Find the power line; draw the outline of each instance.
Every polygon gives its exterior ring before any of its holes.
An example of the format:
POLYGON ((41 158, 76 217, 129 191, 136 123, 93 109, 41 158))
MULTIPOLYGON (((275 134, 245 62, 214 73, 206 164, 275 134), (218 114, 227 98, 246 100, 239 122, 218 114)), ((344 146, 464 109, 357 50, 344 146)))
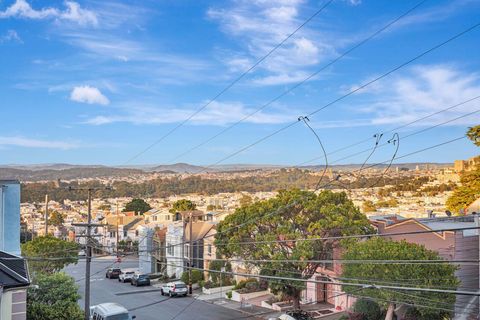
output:
POLYGON ((134 160, 149 150, 169 136, 189 121, 221 96, 238 82, 251 71, 255 68, 272 54, 301 29, 325 9, 333 0, 327 0, 319 9, 292 32, 279 43, 272 48, 269 52, 258 60, 250 67, 239 76, 231 82, 211 99, 194 112, 188 117, 173 128, 161 137, 146 148, 132 157, 126 161, 127 164, 134 160))
MULTIPOLYGON (((480 26, 480 22, 473 25, 454 35, 410 59, 393 68, 379 76, 363 84, 343 95, 307 114, 308 118, 344 99, 367 87, 372 84, 385 78, 391 74, 420 59, 421 58, 451 42, 480 26)), ((273 136, 286 130, 298 123, 298 121, 296 121, 286 125, 263 137, 248 145, 243 147, 236 151, 226 156, 212 164, 207 166, 198 172, 197 173, 205 172, 207 170, 235 156, 272 137, 273 136)))
POLYGON ((182 153, 168 162, 172 162, 205 145, 238 125, 282 98, 307 82, 329 67, 333 65, 337 62, 375 37, 409 14, 415 10, 428 0, 423 0, 418 3, 395 19, 390 22, 341 54, 337 57, 314 72, 302 80, 273 98, 249 114, 200 143, 182 153))

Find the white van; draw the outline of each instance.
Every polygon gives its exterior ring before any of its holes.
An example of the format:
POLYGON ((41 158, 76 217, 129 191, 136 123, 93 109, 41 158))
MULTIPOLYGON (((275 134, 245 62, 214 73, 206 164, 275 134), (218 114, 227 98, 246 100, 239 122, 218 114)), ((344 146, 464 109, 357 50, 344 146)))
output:
POLYGON ((116 303, 104 303, 90 307, 90 319, 93 320, 131 320, 136 318, 136 316, 131 316, 126 308, 116 303))

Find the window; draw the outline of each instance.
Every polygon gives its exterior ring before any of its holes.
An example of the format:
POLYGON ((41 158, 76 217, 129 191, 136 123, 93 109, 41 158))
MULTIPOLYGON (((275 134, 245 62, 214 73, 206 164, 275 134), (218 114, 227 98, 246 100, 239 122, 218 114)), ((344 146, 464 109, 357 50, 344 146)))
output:
POLYGON ((123 237, 127 237, 127 231, 124 231, 123 235, 125 236, 123 237))
POLYGON ((167 244, 167 252, 169 255, 173 255, 174 254, 173 251, 173 246, 172 246, 169 244, 167 244))
POLYGON ((139 231, 137 229, 135 232, 136 237, 137 236, 139 236, 139 231))
POLYGON ((185 244, 184 249, 184 256, 188 258, 189 258, 189 252, 190 254, 189 249, 189 245, 187 244, 185 244))
POLYGON ((212 253, 212 245, 210 244, 208 244, 207 251, 208 255, 211 255, 212 253))

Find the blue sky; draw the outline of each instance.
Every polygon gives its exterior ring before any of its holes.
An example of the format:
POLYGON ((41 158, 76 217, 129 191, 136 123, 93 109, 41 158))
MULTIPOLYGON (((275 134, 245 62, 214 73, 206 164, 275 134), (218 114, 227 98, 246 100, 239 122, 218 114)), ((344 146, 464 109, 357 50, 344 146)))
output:
MULTIPOLYGON (((295 29, 323 5, 323 1, 282 0, 190 1, 66 1, 2 0, 0 4, 0 164, 59 163, 122 165, 180 123, 208 101, 295 29)), ((130 163, 137 164, 184 162, 207 165, 217 161, 324 105, 456 34, 479 22, 480 2, 464 0, 450 1, 427 1, 397 23, 280 99, 207 144, 175 160, 177 156, 241 119, 322 67, 371 34, 416 5, 420 1, 387 1, 335 0, 331 4, 250 73, 178 130, 130 163)), ((330 163, 374 145, 373 134, 388 131, 419 118, 480 95, 480 27, 309 118, 310 123, 319 135, 328 153, 371 136, 371 141, 329 156, 330 163)), ((322 155, 318 142, 303 123, 298 124, 229 159, 224 163, 256 163, 297 164, 322 155)), ((475 111, 480 109, 479 99, 400 129, 400 155, 459 137, 471 126, 480 123, 480 112, 404 139, 406 135, 475 111)), ((445 162, 477 155, 478 151, 465 139, 401 160, 405 162, 428 161, 445 162)), ((386 161, 396 149, 388 144, 374 153, 369 162, 386 161)), ((362 163, 369 153, 363 153, 338 163, 362 163)), ((391 138, 391 132, 382 136, 382 143, 391 138)))

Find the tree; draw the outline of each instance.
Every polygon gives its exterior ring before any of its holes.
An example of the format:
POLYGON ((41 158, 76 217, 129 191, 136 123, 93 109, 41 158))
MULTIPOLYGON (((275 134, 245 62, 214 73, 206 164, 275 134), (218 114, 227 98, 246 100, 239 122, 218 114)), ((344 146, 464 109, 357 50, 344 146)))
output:
POLYGON ((123 212, 134 211, 138 216, 138 214, 142 214, 148 211, 153 208, 144 200, 139 198, 135 198, 130 201, 130 202, 126 204, 125 209, 124 207, 123 212))
MULTIPOLYGON (((273 260, 273 262, 249 262, 251 266, 260 269, 262 275, 307 279, 311 277, 321 265, 320 263, 303 262, 299 260, 318 260, 331 259, 333 248, 339 244, 336 240, 314 241, 275 241, 302 238, 312 238, 336 236, 351 234, 364 234, 372 231, 366 216, 360 213, 357 207, 347 197, 345 193, 336 193, 329 191, 321 191, 318 196, 312 192, 295 189, 279 191, 275 198, 259 201, 239 208, 217 225, 217 233, 215 237, 217 253, 227 258, 238 257, 245 260, 273 260), (253 242, 246 245, 238 242, 253 242), (252 220, 256 223, 244 223, 252 220)), ((296 309, 300 308, 300 293, 305 287, 304 281, 294 281, 280 280, 270 283, 271 290, 275 293, 283 293, 291 298, 296 309)))
POLYGON ((64 222, 64 215, 59 212, 55 210, 50 212, 49 213, 48 224, 51 225, 58 227, 62 226, 64 222))
POLYGON ((363 202, 362 209, 363 212, 372 212, 377 210, 377 209, 374 203, 370 200, 367 200, 363 202))
POLYGON ((240 206, 245 206, 250 205, 253 201, 252 197, 248 195, 244 194, 243 194, 241 199, 239 201, 240 206))
MULTIPOLYGON (((344 282, 366 284, 370 279, 377 283, 398 283, 400 279, 410 279, 396 286, 433 287, 447 287, 453 290, 459 285, 459 280, 455 277, 456 266, 447 263, 425 264, 414 263, 410 264, 349 263, 343 266, 342 278, 358 280, 344 280, 344 282)), ((342 259, 347 260, 443 260, 436 251, 427 250, 424 246, 404 241, 395 241, 378 237, 363 241, 350 243, 342 259)), ((358 287, 344 285, 343 290, 348 293, 354 293, 382 301, 400 301, 406 304, 427 304, 430 308, 417 307, 422 319, 443 319, 444 316, 448 316, 448 312, 444 311, 446 303, 455 304, 455 295, 442 293, 420 291, 406 295, 404 291, 380 289, 363 289, 358 294, 358 287)), ((393 302, 390 302, 389 308, 393 308, 393 302)))
POLYGON ((55 273, 53 274, 40 274, 36 277, 35 282, 36 286, 32 286, 28 289, 27 296, 27 318, 30 320, 43 320, 47 319, 68 320, 80 320, 84 319, 84 314, 77 302, 80 296, 77 292, 78 288, 75 284, 74 279, 64 273, 55 273))
POLYGON ((467 132, 467 136, 475 145, 480 147, 480 125, 476 125, 478 126, 470 127, 469 130, 467 132))
POLYGON ((57 272, 65 267, 66 265, 78 262, 78 255, 79 247, 78 243, 62 240, 54 237, 50 235, 46 236, 37 237, 33 240, 25 243, 21 245, 22 255, 28 260, 30 272, 34 276, 38 273, 52 273, 57 272))
MULTIPOLYGON (((473 202, 480 197, 480 166, 477 165, 473 170, 461 173, 460 181, 460 185, 456 188, 451 196, 447 199, 446 204, 448 210, 458 213, 460 210, 465 208, 473 202)), ((470 128, 467 132, 467 136, 476 146, 480 146, 480 125, 470 128)))
POLYGON ((175 202, 172 207, 169 211, 172 213, 175 213, 183 211, 191 211, 196 209, 196 204, 191 201, 186 199, 182 199, 175 202))

